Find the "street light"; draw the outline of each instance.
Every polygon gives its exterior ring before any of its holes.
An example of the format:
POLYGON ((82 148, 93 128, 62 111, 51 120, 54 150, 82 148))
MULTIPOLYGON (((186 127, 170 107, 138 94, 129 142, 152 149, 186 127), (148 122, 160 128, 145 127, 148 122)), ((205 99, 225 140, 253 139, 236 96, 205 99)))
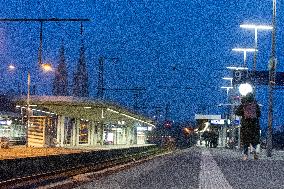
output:
MULTIPOLYGON (((254 41, 255 45, 254 43, 254 48, 257 50, 258 48, 258 30, 271 30, 274 28, 271 26, 267 25, 263 25, 247 24, 243 24, 239 26, 242 28, 249 29, 254 29, 255 40, 254 41)), ((254 61, 253 70, 256 71, 256 59, 257 51, 255 51, 254 52, 254 61)))
POLYGON ((53 70, 52 65, 48 63, 43 63, 45 64, 41 64, 41 68, 44 70, 42 71, 49 72, 53 70))
MULTIPOLYGON (((31 85, 30 71, 28 70, 27 87, 28 87, 27 96, 27 121, 26 138, 26 147, 28 147, 28 129, 30 125, 30 117, 31 113, 30 108, 30 83, 31 85)), ((51 64, 47 63, 42 63, 41 65, 41 69, 46 72, 48 72, 52 71, 52 67, 51 64)))
POLYGON ((228 90, 227 91, 227 97, 228 99, 229 90, 234 88, 232 86, 228 87, 224 87, 224 86, 220 88, 228 90))
MULTIPOLYGON (((28 147, 28 129, 30 125, 30 117, 31 113, 30 106, 30 93, 31 79, 31 75, 29 70, 28 69, 27 76, 27 100, 26 98, 27 106, 27 120, 26 137, 26 147, 28 147)), ((52 67, 51 64, 47 63, 43 63, 42 65, 41 63, 41 69, 46 72, 52 71, 52 67)), ((15 66, 11 64, 10 66, 9 64, 9 69, 13 70, 17 68, 15 66)))
POLYGON ((252 85, 251 85, 248 83, 242 83, 244 84, 240 84, 239 89, 239 91, 242 96, 245 96, 253 91, 252 85))
POLYGON ((244 66, 246 66, 247 52, 253 52, 258 51, 254 48, 234 48, 231 50, 239 52, 243 52, 244 54, 244 66))
POLYGON ((8 66, 9 71, 10 70, 11 71, 15 69, 15 66, 11 64, 8 66))
POLYGON ((231 81, 230 82, 230 86, 232 86, 232 82, 233 78, 231 77, 223 77, 222 79, 231 81))
POLYGON ((233 70, 248 70, 248 68, 246 67, 240 67, 230 66, 225 68, 228 68, 226 69, 233 70))

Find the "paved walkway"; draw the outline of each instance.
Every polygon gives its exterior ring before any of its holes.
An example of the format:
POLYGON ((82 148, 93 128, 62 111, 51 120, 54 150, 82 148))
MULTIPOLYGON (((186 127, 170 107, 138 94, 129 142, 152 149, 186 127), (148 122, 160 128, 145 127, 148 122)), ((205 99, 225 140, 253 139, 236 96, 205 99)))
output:
MULTIPOLYGON (((226 157, 237 158, 241 159, 242 157, 242 150, 234 149, 217 148, 214 148, 210 149, 211 153, 217 155, 221 157, 226 157)), ((272 153, 272 157, 267 157, 266 153, 266 149, 261 149, 259 155, 259 160, 284 160, 284 151, 280 150, 273 150, 272 153)), ((253 155, 250 155, 249 153, 249 160, 252 159, 253 159, 253 155)), ((206 149, 205 146, 204 149, 206 149)))
POLYGON ((77 189, 97 188, 100 189, 156 189, 243 189, 284 189, 284 151, 273 151, 273 157, 265 157, 265 150, 261 151, 260 160, 253 160, 251 156, 247 161, 243 161, 241 151, 221 148, 192 147, 187 149, 179 150, 173 152, 142 163, 136 162, 132 165, 127 165, 125 169, 121 166, 119 166, 93 173, 87 173, 70 178, 62 183, 54 183, 53 188, 62 188, 62 186, 70 186, 75 183, 78 184, 77 189))
POLYGON ((211 154, 209 150, 206 149, 202 151, 201 158, 201 169, 199 175, 199 189, 210 188, 215 188, 215 186, 218 186, 219 189, 232 189, 231 185, 228 182, 223 174, 221 170, 218 166, 216 162, 211 154))

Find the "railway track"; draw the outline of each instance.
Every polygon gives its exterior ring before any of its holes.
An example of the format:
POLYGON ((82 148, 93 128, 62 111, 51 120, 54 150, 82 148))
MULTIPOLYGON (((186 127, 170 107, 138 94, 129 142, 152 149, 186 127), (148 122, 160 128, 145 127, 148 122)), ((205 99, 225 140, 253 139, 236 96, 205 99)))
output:
POLYGON ((155 148, 147 151, 137 153, 103 160, 95 162, 85 165, 79 165, 66 169, 62 169, 53 171, 45 172, 44 171, 40 174, 36 174, 23 177, 19 177, 7 180, 0 181, 0 189, 14 189, 37 188, 68 188, 76 186, 78 183, 76 182, 85 182, 76 180, 78 181, 69 182, 66 184, 59 186, 53 184, 56 183, 63 183, 73 177, 77 175, 88 173, 101 171, 112 167, 125 165, 129 165, 135 163, 146 161, 148 159, 164 153, 167 151, 155 148))

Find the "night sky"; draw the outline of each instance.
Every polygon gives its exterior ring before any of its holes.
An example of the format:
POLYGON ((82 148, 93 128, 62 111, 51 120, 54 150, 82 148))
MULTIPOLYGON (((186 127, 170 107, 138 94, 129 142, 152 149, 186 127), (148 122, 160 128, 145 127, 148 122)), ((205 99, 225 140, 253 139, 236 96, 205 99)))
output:
MULTIPOLYGON (((98 58, 102 56, 109 58, 119 58, 116 63, 107 58, 105 66, 105 78, 106 88, 126 88, 145 87, 146 90, 140 93, 137 105, 148 108, 139 110, 153 117, 157 112, 155 107, 161 107, 160 115, 164 118, 166 104, 169 104, 169 117, 176 121, 194 120, 194 113, 219 114, 225 111, 223 107, 219 108, 217 104, 226 102, 226 91, 220 87, 230 85, 221 78, 231 75, 226 66, 237 66, 242 64, 244 54, 231 51, 235 47, 253 47, 254 41, 254 31, 240 29, 239 24, 247 23, 270 24, 272 19, 272 0, 253 1, 245 0, 231 1, 221 0, 91 0, 72 1, 68 0, 50 0, 32 1, 1 0, 0 7, 0 18, 88 18, 92 21, 84 24, 83 38, 86 49, 87 66, 90 79, 90 91, 91 97, 96 97, 98 58)), ((28 68, 32 73, 32 82, 37 85, 38 95, 51 94, 52 73, 46 74, 35 72, 37 64, 37 51, 39 44, 39 23, 2 23, 0 25, 0 49, 1 75, 0 80, 2 85, 1 92, 15 90, 18 84, 26 85, 25 74, 28 68), (11 73, 6 71, 6 67, 11 63, 21 68, 21 71, 11 73)), ((81 39, 80 32, 80 23, 56 23, 44 23, 43 44, 43 60, 57 66, 60 46, 63 40, 70 80, 74 70, 78 62, 81 39)), ((271 50, 271 31, 260 31, 258 36, 259 42, 259 50, 257 60, 257 70, 266 70, 271 50)), ((278 60, 277 71, 284 71, 282 63, 283 39, 283 4, 278 1, 277 10, 277 56, 278 60)), ((133 107, 133 91, 106 91, 105 98, 122 104, 129 107, 133 107)), ((263 105, 261 127, 267 127, 267 86, 259 86, 257 90, 257 100, 263 105)), ((283 92, 278 90, 275 95, 275 126, 283 124, 283 92)), ((248 54, 248 66, 252 69, 253 61, 253 54, 248 54)))

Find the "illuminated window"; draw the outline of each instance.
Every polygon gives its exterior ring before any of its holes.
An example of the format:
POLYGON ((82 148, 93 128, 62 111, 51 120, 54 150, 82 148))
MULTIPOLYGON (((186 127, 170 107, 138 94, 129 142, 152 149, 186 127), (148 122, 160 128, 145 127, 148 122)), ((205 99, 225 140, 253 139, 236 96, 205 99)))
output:
POLYGON ((82 121, 80 121, 79 134, 79 144, 87 144, 88 142, 88 137, 89 125, 87 121, 80 120, 82 121))

